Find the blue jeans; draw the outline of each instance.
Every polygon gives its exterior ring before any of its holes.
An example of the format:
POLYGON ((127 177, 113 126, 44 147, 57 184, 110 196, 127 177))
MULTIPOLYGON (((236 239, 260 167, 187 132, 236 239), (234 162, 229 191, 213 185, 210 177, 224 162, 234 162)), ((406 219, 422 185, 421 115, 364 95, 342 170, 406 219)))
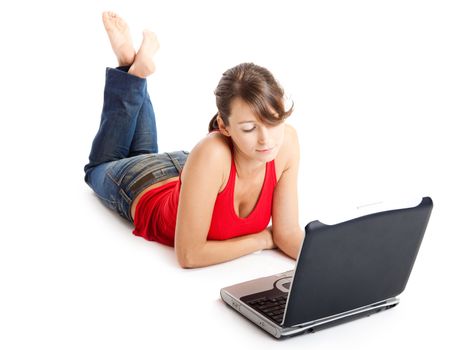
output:
POLYGON ((94 139, 89 157, 89 163, 84 166, 85 181, 108 208, 116 211, 128 221, 133 222, 130 211, 132 202, 146 187, 169 178, 179 176, 188 156, 188 152, 181 151, 158 153, 156 121, 155 116, 148 92, 146 80, 127 73, 129 67, 106 68, 106 78, 104 94, 104 101, 99 130, 94 139))

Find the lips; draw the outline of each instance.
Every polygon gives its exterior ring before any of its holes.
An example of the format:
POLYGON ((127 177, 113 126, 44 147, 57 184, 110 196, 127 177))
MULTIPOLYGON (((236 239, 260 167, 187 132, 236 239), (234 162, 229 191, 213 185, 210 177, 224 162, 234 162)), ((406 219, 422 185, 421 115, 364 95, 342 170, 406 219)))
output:
POLYGON ((273 148, 272 146, 271 148, 260 150, 256 150, 259 152, 263 153, 271 151, 273 148))

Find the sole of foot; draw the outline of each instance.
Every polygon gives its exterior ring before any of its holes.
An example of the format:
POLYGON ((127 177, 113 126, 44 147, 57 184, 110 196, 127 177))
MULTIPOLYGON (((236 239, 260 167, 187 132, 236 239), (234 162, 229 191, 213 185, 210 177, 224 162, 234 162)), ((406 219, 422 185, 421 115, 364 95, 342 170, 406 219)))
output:
POLYGON ((108 11, 102 13, 102 20, 110 41, 113 50, 117 58, 119 66, 130 66, 134 61, 136 54, 132 41, 128 25, 123 19, 114 12, 108 11))
POLYGON ((153 59, 154 54, 158 51, 159 47, 159 43, 157 38, 155 34, 148 30, 144 30, 143 35, 143 40, 141 44, 140 48, 137 53, 134 61, 130 69, 128 73, 144 78, 154 73, 156 68, 153 59))

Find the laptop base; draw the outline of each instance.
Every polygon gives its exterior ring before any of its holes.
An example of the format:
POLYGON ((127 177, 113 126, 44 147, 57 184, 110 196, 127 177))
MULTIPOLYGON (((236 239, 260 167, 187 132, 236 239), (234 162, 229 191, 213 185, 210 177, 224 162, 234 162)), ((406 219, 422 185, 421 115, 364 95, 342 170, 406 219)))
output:
POLYGON ((283 327, 273 322, 238 300, 226 291, 221 290, 221 298, 225 303, 244 316, 261 328, 276 338, 281 339, 307 333, 313 333, 320 330, 341 324, 377 313, 381 311, 387 310, 396 306, 399 302, 399 298, 392 298, 379 302, 356 309, 351 310, 340 314, 308 322, 304 324, 297 325, 290 327, 283 327))

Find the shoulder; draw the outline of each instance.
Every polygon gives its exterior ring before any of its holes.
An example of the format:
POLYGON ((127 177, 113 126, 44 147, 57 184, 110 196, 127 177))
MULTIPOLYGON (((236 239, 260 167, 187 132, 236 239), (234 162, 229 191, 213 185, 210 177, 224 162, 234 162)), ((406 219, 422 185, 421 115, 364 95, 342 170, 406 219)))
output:
POLYGON ((294 127, 288 124, 286 124, 286 129, 285 140, 287 147, 289 153, 288 156, 289 163, 291 163, 299 160, 299 143, 297 131, 294 127))
POLYGON ((288 135, 291 141, 292 140, 297 139, 297 132, 295 128, 291 125, 286 123, 285 126, 285 130, 286 136, 288 135))
POLYGON ((277 180, 279 180, 282 174, 286 171, 293 167, 298 167, 300 150, 299 152, 299 143, 297 130, 292 126, 288 124, 285 124, 284 139, 280 150, 275 160, 275 164, 276 170, 277 180))
POLYGON ((290 151, 291 150, 295 150, 295 148, 299 148, 298 137, 297 131, 294 127, 289 124, 285 124, 285 134, 284 143, 290 151))
POLYGON ((182 171, 181 178, 183 183, 185 179, 184 177, 193 172, 207 174, 209 177, 214 176, 216 179, 219 175, 221 184, 226 180, 225 177, 229 173, 232 154, 230 148, 228 139, 219 133, 213 133, 207 135, 203 138, 194 146, 189 155, 185 167, 187 172, 182 171))

